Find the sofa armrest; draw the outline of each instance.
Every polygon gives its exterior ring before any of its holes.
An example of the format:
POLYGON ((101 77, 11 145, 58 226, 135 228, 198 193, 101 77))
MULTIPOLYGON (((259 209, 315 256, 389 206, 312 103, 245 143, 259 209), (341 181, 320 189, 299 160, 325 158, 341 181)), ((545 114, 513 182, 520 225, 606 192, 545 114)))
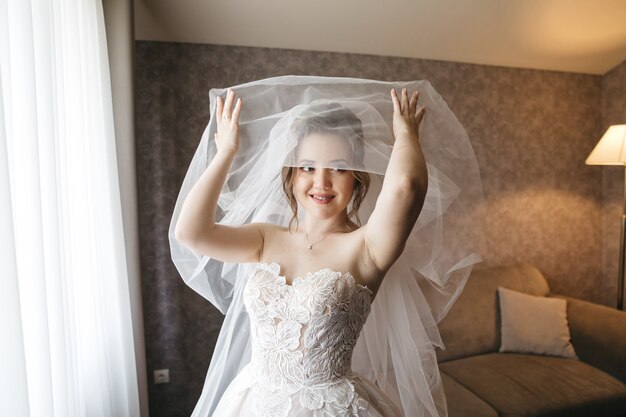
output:
POLYGON ((573 345, 578 357, 583 361, 602 370, 626 383, 626 312, 598 304, 562 295, 552 295, 567 300, 567 315, 573 345))

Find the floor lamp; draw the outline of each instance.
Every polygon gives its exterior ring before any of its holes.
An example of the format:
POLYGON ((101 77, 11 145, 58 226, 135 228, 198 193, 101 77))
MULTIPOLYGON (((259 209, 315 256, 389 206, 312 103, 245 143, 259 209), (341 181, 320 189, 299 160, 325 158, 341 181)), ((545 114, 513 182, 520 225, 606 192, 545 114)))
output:
POLYGON ((585 163, 589 165, 619 165, 623 166, 625 171, 624 188, 624 204, 622 214, 621 224, 619 270, 617 292, 617 310, 623 310, 624 275, 626 242, 626 178, 626 124, 610 126, 586 160, 585 163))

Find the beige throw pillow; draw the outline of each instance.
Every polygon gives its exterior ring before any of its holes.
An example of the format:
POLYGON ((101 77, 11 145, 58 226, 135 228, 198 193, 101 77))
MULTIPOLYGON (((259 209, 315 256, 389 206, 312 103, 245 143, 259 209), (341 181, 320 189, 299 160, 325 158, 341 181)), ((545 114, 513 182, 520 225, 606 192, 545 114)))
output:
POLYGON ((551 355, 577 359, 571 340, 567 319, 566 300, 531 295, 508 289, 502 287, 498 287, 501 317, 501 341, 500 352, 518 352, 551 355))

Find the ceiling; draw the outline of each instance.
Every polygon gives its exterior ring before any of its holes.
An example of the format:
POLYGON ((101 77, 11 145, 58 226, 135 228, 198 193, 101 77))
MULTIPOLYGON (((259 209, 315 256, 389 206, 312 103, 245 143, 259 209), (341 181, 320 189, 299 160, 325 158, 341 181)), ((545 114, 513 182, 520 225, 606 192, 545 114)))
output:
POLYGON ((338 52, 403 57, 594 74, 604 74, 626 59, 626 0, 235 0, 135 0, 136 39, 338 52))

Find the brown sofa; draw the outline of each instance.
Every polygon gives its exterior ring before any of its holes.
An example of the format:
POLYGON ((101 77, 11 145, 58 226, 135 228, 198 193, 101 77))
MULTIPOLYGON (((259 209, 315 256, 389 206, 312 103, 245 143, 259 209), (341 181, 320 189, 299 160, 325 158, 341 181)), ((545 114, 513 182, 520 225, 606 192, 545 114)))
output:
POLYGON ((626 312, 565 296, 550 295, 548 284, 540 271, 529 265, 516 265, 504 267, 476 269, 472 274, 462 294, 439 327, 446 350, 436 350, 443 384, 447 399, 449 417, 508 417, 561 416, 626 417, 626 312), (497 286, 534 295, 557 297, 567 299, 567 313, 572 343, 580 360, 541 355, 516 353, 500 353, 500 316, 497 286))

